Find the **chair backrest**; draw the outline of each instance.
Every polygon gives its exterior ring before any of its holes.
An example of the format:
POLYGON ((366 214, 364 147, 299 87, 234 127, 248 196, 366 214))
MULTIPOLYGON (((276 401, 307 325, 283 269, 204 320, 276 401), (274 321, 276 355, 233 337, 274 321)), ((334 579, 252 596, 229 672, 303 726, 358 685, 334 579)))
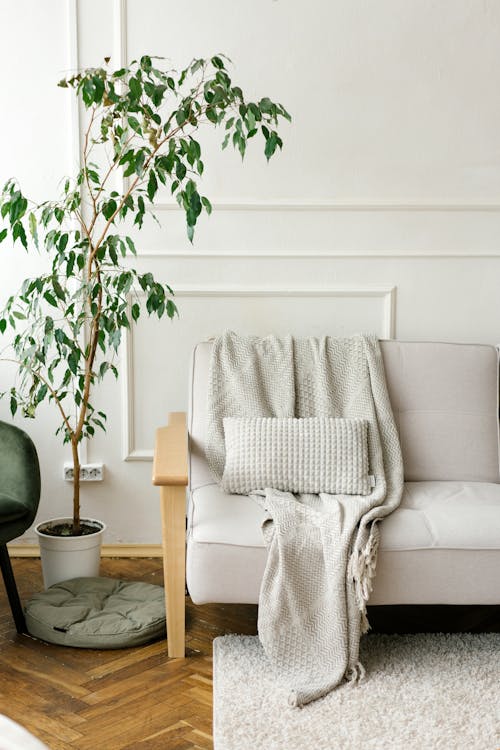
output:
POLYGON ((33 522, 37 512, 40 496, 40 474, 39 463, 36 449, 30 437, 22 430, 12 424, 0 421, 0 544, 4 544, 23 534, 33 522))
MULTIPOLYGON (((438 480, 455 480, 489 482, 499 482, 498 380, 498 356, 495 347, 487 345, 422 342, 403 342, 391 340, 381 342, 389 394, 400 437, 406 481, 438 480)), ((202 342, 195 348, 192 360, 188 422, 190 438, 190 485, 192 489, 215 481, 206 462, 204 450, 207 407, 207 385, 211 348, 211 342, 202 342)))

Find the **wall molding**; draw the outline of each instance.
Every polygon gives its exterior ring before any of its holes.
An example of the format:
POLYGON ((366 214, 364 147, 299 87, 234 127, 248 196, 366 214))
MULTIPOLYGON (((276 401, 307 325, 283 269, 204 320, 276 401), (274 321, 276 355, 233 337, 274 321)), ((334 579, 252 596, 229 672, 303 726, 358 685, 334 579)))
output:
POLYGON ((120 69, 128 64, 128 48, 127 41, 128 37, 127 30, 127 0, 114 0, 114 8, 113 12, 114 20, 114 66, 116 62, 116 69, 120 69))
POLYGON ((253 259, 327 259, 331 258, 374 259, 384 258, 417 259, 425 258, 432 259, 452 259, 456 258, 477 259, 500 258, 500 248, 496 251, 475 253, 451 251, 425 251, 417 252, 393 251, 389 252, 384 250, 371 252, 361 251, 341 251, 330 250, 309 252, 305 250, 290 251, 258 250, 251 252, 244 250, 240 251, 216 252, 211 251, 207 252, 190 250, 169 252, 162 250, 157 251, 151 250, 138 251, 138 257, 146 259, 177 259, 181 260, 192 259, 253 259))
MULTIPOLYGON (((259 212, 361 212, 477 212, 500 213, 500 204, 475 202, 467 203, 418 202, 341 202, 333 200, 321 201, 309 201, 305 199, 291 200, 247 201, 235 201, 224 197, 211 201, 214 210, 224 211, 259 212)), ((126 66, 128 62, 128 25, 127 0, 114 0, 114 7, 116 50, 116 55, 119 67, 126 66)), ((155 211, 165 211, 180 210, 176 201, 159 201, 155 206, 155 211)), ((128 179, 124 178, 122 186, 126 189, 128 179)))
MULTIPOLYGON (((67 48, 68 62, 68 71, 72 73, 78 71, 79 67, 78 22, 78 9, 77 0, 67 0, 67 34, 68 44, 67 48)), ((80 166, 80 119, 79 100, 75 95, 68 96, 68 105, 71 139, 69 158, 70 162, 70 169, 68 173, 72 174, 75 166, 80 166)))
MULTIPOLYGON (((382 320, 382 338, 394 338, 396 325, 396 287, 391 285, 360 285, 338 284, 327 287, 284 285, 270 287, 230 285, 216 287, 201 285, 177 286, 175 292, 175 297, 242 297, 326 297, 379 298, 383 299, 382 320)), ((136 447, 135 436, 134 389, 133 328, 127 329, 122 345, 122 457, 126 462, 143 461, 151 462, 153 458, 153 449, 136 447)), ((136 294, 143 296, 140 290, 136 294)))
MULTIPOLYGON (((500 204, 490 203, 466 203, 462 204, 448 203, 401 203, 397 202, 377 203, 366 202, 352 203, 345 203, 334 201, 315 202, 303 200, 293 201, 267 201, 263 202, 245 201, 236 202, 228 200, 215 200, 211 202, 214 210, 233 211, 286 212, 292 211, 301 212, 425 212, 439 213, 474 212, 500 213, 500 204)), ((160 211, 181 210, 176 201, 160 202, 155 204, 155 209, 160 211)))
MULTIPOLYGON (((81 149, 82 141, 81 126, 82 120, 79 100, 76 96, 68 94, 68 104, 71 139, 68 175, 74 175, 75 169, 81 169, 81 149)), ((68 58, 68 71, 74 73, 78 71, 80 67, 79 44, 78 0, 68 0, 67 4, 68 44, 67 50, 68 58)), ((85 437, 81 441, 79 447, 79 455, 81 463, 87 463, 89 439, 85 437)), ((85 344, 86 331, 81 332, 81 342, 85 344)), ((77 224, 75 219, 75 229, 77 224)))
MULTIPOLYGON (((146 558, 158 558, 162 557, 162 544, 126 544, 118 543, 116 544, 103 544, 101 551, 101 557, 146 558)), ((40 557, 40 552, 38 544, 9 544, 8 547, 10 556, 20 558, 36 558, 40 557)))

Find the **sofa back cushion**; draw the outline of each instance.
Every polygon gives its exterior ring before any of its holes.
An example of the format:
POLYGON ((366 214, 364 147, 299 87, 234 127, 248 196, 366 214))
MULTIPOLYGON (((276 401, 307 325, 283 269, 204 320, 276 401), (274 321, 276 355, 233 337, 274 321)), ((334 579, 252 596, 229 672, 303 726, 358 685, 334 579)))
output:
MULTIPOLYGON (((389 395, 400 437, 406 481, 455 480, 493 482, 499 482, 498 387, 498 357, 495 347, 486 345, 421 342, 403 342, 390 340, 381 342, 389 395)), ((196 347, 192 359, 188 424, 190 439, 190 485, 192 489, 214 481, 205 459, 204 449, 207 408, 207 388, 211 343, 203 342, 196 347)))

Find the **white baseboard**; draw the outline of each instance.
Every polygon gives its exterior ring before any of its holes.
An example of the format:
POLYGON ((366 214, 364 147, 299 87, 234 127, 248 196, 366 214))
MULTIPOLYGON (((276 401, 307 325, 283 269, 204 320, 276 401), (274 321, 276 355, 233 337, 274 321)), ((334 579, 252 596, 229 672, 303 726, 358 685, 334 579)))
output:
MULTIPOLYGON (((101 556, 111 558, 115 557, 130 558, 162 558, 162 548, 161 544, 104 544, 102 547, 101 556)), ((39 557, 39 547, 35 544, 9 544, 8 547, 10 556, 28 558, 39 557)))

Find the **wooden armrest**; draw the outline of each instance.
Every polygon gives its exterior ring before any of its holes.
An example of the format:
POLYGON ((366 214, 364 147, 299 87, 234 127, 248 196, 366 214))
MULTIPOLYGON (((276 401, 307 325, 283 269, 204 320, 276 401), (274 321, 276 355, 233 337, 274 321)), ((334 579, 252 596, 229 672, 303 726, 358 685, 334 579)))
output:
POLYGON ((188 482, 188 459, 186 414, 182 412, 169 413, 168 426, 160 428, 156 431, 156 438, 153 465, 152 483, 157 486, 186 486, 188 482))

